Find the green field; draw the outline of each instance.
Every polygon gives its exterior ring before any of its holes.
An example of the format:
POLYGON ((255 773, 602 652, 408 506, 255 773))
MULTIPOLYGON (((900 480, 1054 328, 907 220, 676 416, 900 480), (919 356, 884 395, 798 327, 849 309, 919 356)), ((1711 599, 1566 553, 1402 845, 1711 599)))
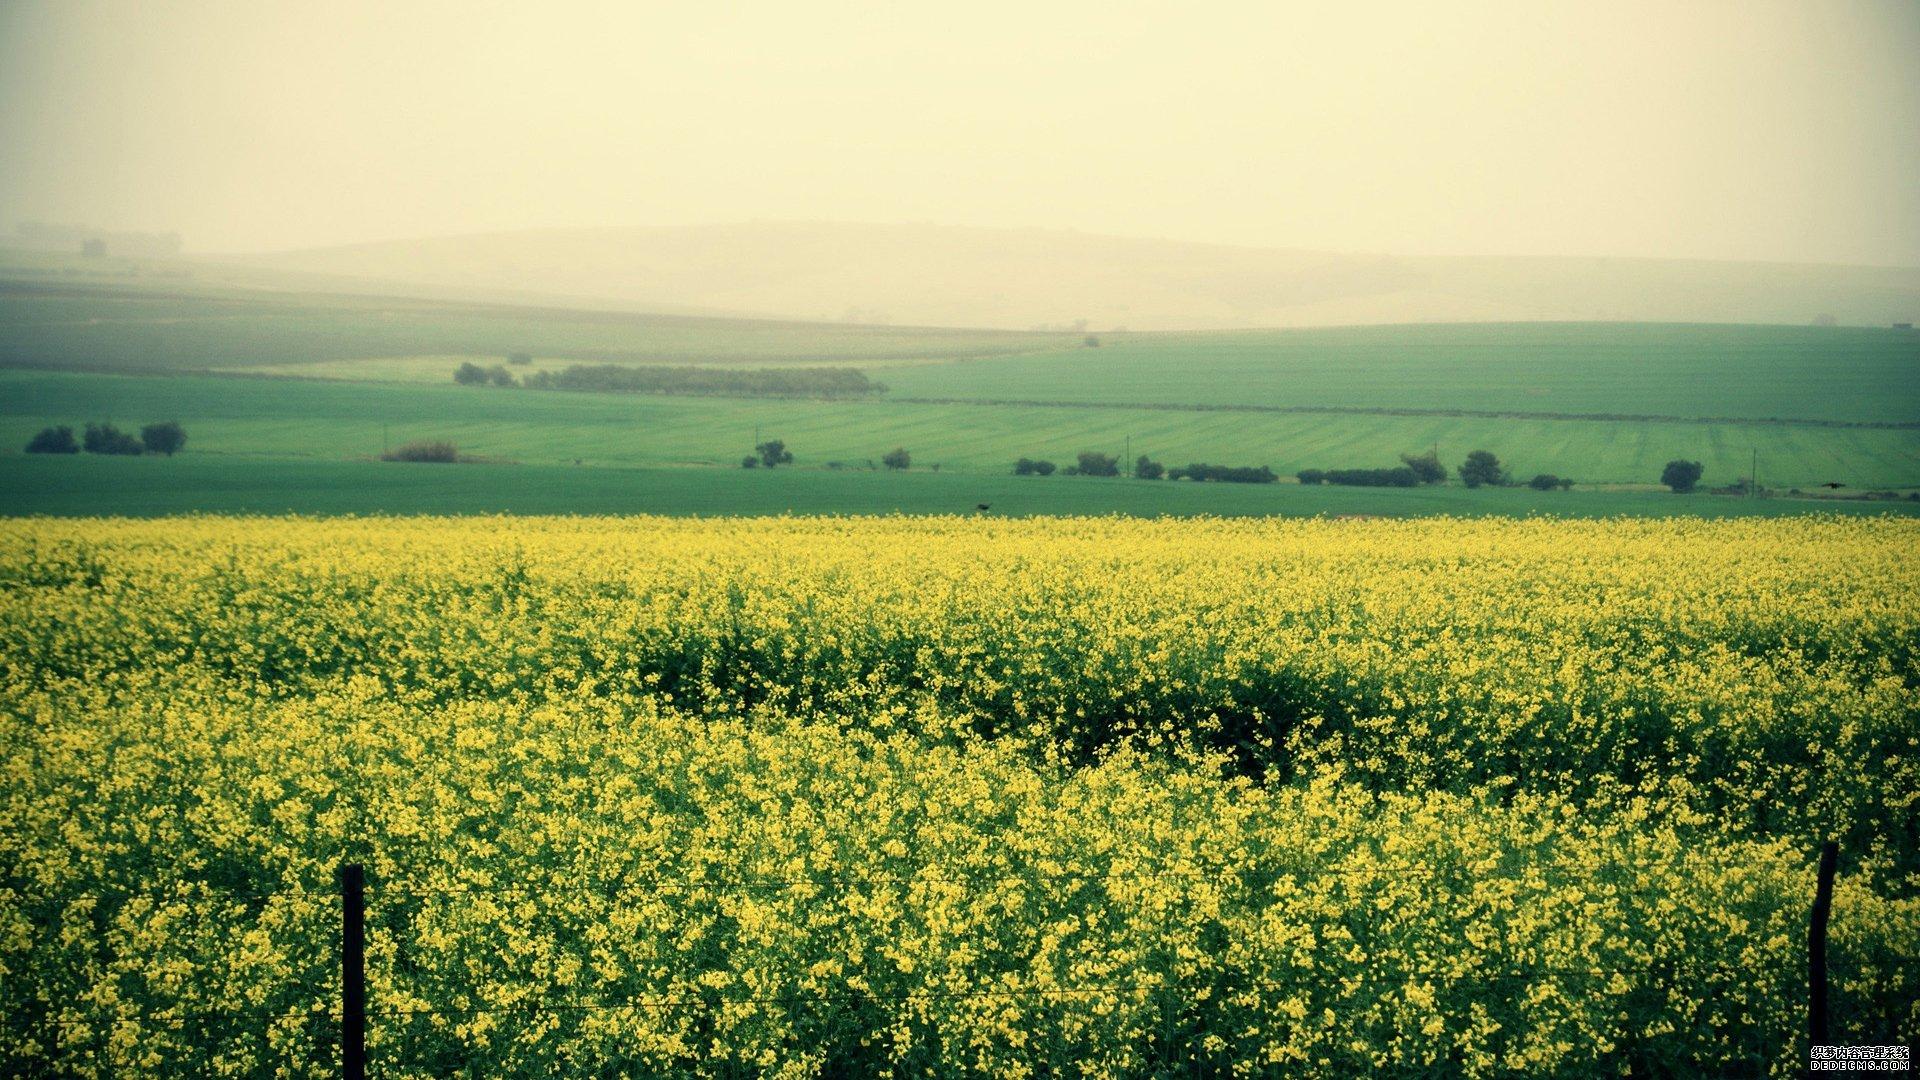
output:
POLYGON ((1920 332, 1860 328, 1583 323, 1388 326, 1192 334, 1105 334, 1102 345, 880 373, 897 397, 1445 410, 1566 414, 1610 414, 1896 422, 1920 422, 1920 332))
MULTIPOLYGON (((44 425, 179 419, 191 434, 184 460, 363 462, 409 439, 450 439, 465 453, 516 464, 640 468, 604 488, 623 501, 633 476, 654 478, 667 504, 699 510, 668 477, 691 465, 731 471, 759 438, 785 439, 804 470, 864 470, 896 445, 913 452, 915 474, 886 481, 912 505, 944 506, 942 488, 914 489, 931 472, 1001 478, 1019 456, 1070 463, 1080 450, 1150 456, 1173 467, 1191 462, 1266 465, 1285 476, 1303 468, 1388 467, 1400 454, 1436 448, 1450 466, 1476 448, 1495 451, 1518 479, 1549 472, 1594 486, 1652 485, 1670 458, 1703 461, 1707 486, 1737 483, 1757 458, 1761 483, 1780 491, 1839 482, 1849 491, 1920 486, 1920 334, 1853 328, 1581 324, 1411 326, 1189 334, 1106 334, 1096 349, 1072 335, 773 323, 270 291, 145 281, 0 283, 0 454, 16 453, 44 425), (467 357, 491 364, 518 350, 536 356, 520 373, 578 362, 859 365, 892 389, 876 399, 845 401, 587 394, 455 387, 450 374, 467 357)), ((1274 498, 1217 487, 1137 499, 1087 495, 1080 481, 1057 476, 1034 490, 1055 509, 1243 513, 1274 498)), ((757 511, 874 507, 865 488, 794 480, 720 502, 757 511), (810 492, 842 492, 846 504, 808 502, 810 492)), ((1353 493, 1330 497, 1417 507, 1425 497, 1470 514, 1495 495, 1452 491, 1415 496, 1353 493)), ((514 494, 510 503, 564 511, 571 503, 514 494)), ((480 483, 515 485, 495 468, 480 483)), ((198 508, 223 506, 210 490, 198 508)), ((168 505, 197 507, 180 493, 168 505)))
POLYGON ((70 516, 108 514, 138 517, 186 513, 307 514, 652 514, 680 516, 807 514, 970 514, 982 502, 997 516, 1128 514, 1140 516, 1524 516, 1547 514, 1564 517, 1768 516, 1822 512, 1914 515, 1920 503, 1782 498, 1751 499, 1645 491, 1536 492, 1523 488, 1471 491, 1458 488, 1387 489, 1175 483, 1120 479, 1067 479, 945 473, 904 475, 859 471, 577 467, 549 465, 443 465, 273 458, 235 458, 188 454, 174 459, 0 456, 0 514, 70 516))
POLYGON ((421 438, 450 439, 468 453, 532 464, 735 466, 760 436, 787 440, 802 467, 863 467, 896 445, 910 448, 920 468, 1001 474, 1021 455, 1070 462, 1079 450, 1135 451, 1175 465, 1197 460, 1264 463, 1287 475, 1303 467, 1393 464, 1398 453, 1436 446, 1454 464, 1473 448, 1492 448, 1521 477, 1547 471, 1594 483, 1653 483, 1668 459, 1685 456, 1705 462, 1707 483, 1729 483, 1746 473, 1755 450, 1768 486, 1809 488, 1833 479, 1858 487, 1902 487, 1920 482, 1920 430, 1785 425, 1537 420, 1068 407, 733 399, 515 391, 439 385, 378 384, 205 376, 138 377, 0 370, 0 447, 15 450, 43 425, 104 420, 130 427, 161 418, 179 419, 190 432, 189 453, 341 459, 377 456, 385 445, 421 438))
POLYGON ((1022 455, 1069 462, 1081 450, 1146 453, 1175 465, 1189 461, 1259 461, 1286 475, 1307 467, 1393 464, 1395 455, 1436 447, 1451 462, 1480 447, 1495 451, 1521 477, 1550 472, 1588 482, 1653 482, 1671 457, 1692 457, 1707 464, 1707 483, 1725 484, 1746 474, 1752 452, 1760 452, 1763 482, 1780 489, 1838 480, 1856 488, 1895 488, 1920 482, 1920 430, 1617 421, 1558 421, 1082 407, 874 402, 806 402, 500 390, 462 386, 207 377, 127 377, 0 370, 0 448, 13 453, 41 426, 103 419, 130 428, 155 419, 178 419, 190 433, 189 454, 372 457, 390 443, 445 437, 469 453, 533 463, 604 465, 734 465, 761 438, 784 438, 804 467, 861 466, 900 445, 923 467, 1003 474, 1022 455))

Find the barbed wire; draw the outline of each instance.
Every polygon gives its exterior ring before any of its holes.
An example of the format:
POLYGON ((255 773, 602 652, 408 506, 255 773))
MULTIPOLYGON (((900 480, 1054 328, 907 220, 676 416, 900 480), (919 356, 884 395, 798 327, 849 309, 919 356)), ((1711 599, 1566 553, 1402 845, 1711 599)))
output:
MULTIPOLYGON (((1637 976, 1653 978, 1758 977, 1765 972, 1723 965, 1646 965, 1631 967, 1549 967, 1496 971, 1423 969, 1302 975, 1286 979, 1261 978, 1202 981, 1166 981, 1068 986, 989 987, 891 992, 850 991, 838 993, 813 992, 742 996, 725 995, 665 997, 648 996, 595 1000, 538 1000, 488 1005, 445 1005, 367 1009, 367 1019, 407 1020, 423 1016, 441 1018, 487 1015, 650 1010, 871 1003, 900 1004, 944 1001, 1188 993, 1201 990, 1220 995, 1354 983, 1403 985, 1417 982, 1481 983, 1637 976)), ((94 1018, 37 1018, 27 1026, 87 1026, 153 1023, 176 1024, 222 1020, 338 1019, 338 1014, 326 1008, 172 1011, 94 1018)))
MULTIPOLYGON (((1486 873, 1465 863, 1403 860, 1346 866, 1311 863, 1281 867, 1152 868, 1104 871, 993 870, 896 873, 842 872, 779 876, 708 877, 658 874, 623 880, 541 884, 462 882, 423 884, 404 878, 366 883, 368 896, 443 896, 497 894, 553 895, 570 894, 620 895, 671 890, 775 891, 805 887, 829 889, 863 885, 978 885, 1050 882, 1078 883, 1179 880, 1228 884, 1271 883, 1284 878, 1460 875, 1481 880, 1523 880, 1527 871, 1559 872, 1579 869, 1583 874, 1558 884, 1588 882, 1620 887, 1623 883, 1605 879, 1609 872, 1639 871, 1683 864, 1696 869, 1766 868, 1770 862, 1744 860, 1716 861, 1688 853, 1653 859, 1626 859, 1602 864, 1524 860, 1500 873, 1486 873)), ((47 904, 148 899, 162 902, 242 900, 261 901, 293 896, 339 897, 339 886, 288 885, 272 889, 233 890, 197 881, 186 880, 145 889, 90 889, 65 893, 41 892, 0 884, 0 901, 47 904)))

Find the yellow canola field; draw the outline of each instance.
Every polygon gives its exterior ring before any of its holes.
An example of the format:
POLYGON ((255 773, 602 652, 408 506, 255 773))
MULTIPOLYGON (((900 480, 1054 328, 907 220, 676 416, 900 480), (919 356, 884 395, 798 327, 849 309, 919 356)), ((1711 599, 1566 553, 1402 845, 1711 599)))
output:
POLYGON ((1839 838, 1844 866, 1833 925, 1836 1041, 1891 1043, 1920 1031, 1919 526, 1902 520, 1249 522, 1094 519, 206 519, 0 522, 0 866, 0 1067, 27 1075, 331 1075, 337 1037, 337 864, 368 864, 373 1056, 381 1075, 1417 1075, 1791 1073, 1804 1066, 1804 934, 1814 846, 1839 838))

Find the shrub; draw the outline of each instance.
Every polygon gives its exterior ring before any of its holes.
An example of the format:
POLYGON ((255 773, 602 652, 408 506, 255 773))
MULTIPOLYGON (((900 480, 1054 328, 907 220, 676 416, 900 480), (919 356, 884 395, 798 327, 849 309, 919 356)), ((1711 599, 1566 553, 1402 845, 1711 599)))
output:
POLYGON ((510 387, 516 385, 516 379, 503 364, 485 368, 471 362, 464 362, 454 371, 454 381, 461 385, 475 386, 492 385, 498 387, 510 387))
POLYGON ((897 447, 884 455, 881 460, 883 465, 890 470, 908 470, 911 465, 911 455, 905 448, 897 447))
POLYGON ((1166 469, 1163 464, 1153 461, 1146 455, 1140 455, 1135 464, 1134 475, 1139 478, 1151 480, 1161 479, 1166 474, 1166 469))
POLYGON ((89 423, 86 427, 83 439, 84 449, 89 453, 112 455, 136 456, 142 454, 145 449, 140 440, 128 433, 122 432, 112 425, 89 423))
POLYGON ((1055 472, 1057 466, 1052 461, 1038 460, 1022 457, 1016 462, 1013 474, 1023 476, 1029 475, 1048 476, 1055 472))
POLYGON ((1688 493, 1694 491, 1704 472, 1701 462, 1676 459, 1668 462, 1664 468, 1661 478, 1661 483, 1667 486, 1675 493, 1688 493))
POLYGON ((1110 477, 1119 476, 1119 460, 1113 456, 1093 451, 1082 451, 1077 456, 1077 467, 1079 475, 1110 477))
POLYGON ((1460 478, 1467 487, 1476 488, 1483 485, 1500 486, 1508 482, 1507 473, 1493 453, 1483 450, 1475 450, 1469 454, 1459 470, 1460 478))
POLYGON ((187 440, 187 436, 182 426, 177 421, 166 421, 146 425, 142 428, 140 437, 146 451, 171 456, 183 448, 187 440))
POLYGON ((760 463, 760 458, 754 455, 745 455, 741 461, 741 467, 747 469, 754 469, 759 467, 760 463))
POLYGON ((44 428, 32 438, 26 446, 25 452, 32 454, 76 454, 80 452, 80 447, 74 436, 73 429, 69 426, 61 426, 44 428))
POLYGON ((456 446, 452 442, 441 440, 417 440, 406 443, 383 454, 381 460, 399 462, 444 463, 454 463, 460 460, 456 446))
POLYGON ((1296 474, 1298 481, 1304 485, 1320 485, 1326 483, 1326 471, 1318 469, 1303 469, 1296 474))
POLYGON ((1444 482, 1447 477, 1447 468, 1438 461, 1437 450, 1431 450, 1423 455, 1402 454, 1400 460, 1416 474, 1420 484, 1436 484, 1444 482))
POLYGON ((1547 491, 1557 489, 1564 489, 1571 486, 1571 480, 1565 480, 1553 474, 1542 473, 1536 475, 1527 482, 1528 487, 1538 491, 1547 491))
POLYGON ((759 456, 761 464, 768 468, 774 468, 781 464, 791 463, 794 459, 793 454, 785 448, 783 440, 770 440, 756 445, 755 450, 759 456))

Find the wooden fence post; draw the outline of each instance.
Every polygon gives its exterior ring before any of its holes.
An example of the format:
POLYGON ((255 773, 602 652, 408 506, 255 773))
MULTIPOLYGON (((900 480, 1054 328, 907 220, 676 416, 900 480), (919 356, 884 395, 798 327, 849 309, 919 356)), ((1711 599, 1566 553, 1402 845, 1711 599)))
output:
POLYGON ((1811 915, 1808 939, 1808 980, 1809 994, 1808 1017, 1810 1047, 1829 1045, 1828 988, 1826 953, 1826 941, 1837 855, 1837 843, 1829 840, 1821 848, 1815 898, 1811 915))
POLYGON ((366 1080, 366 1012, 364 916, 364 867, 358 863, 344 863, 340 870, 342 901, 342 1073, 345 1080, 366 1080))

